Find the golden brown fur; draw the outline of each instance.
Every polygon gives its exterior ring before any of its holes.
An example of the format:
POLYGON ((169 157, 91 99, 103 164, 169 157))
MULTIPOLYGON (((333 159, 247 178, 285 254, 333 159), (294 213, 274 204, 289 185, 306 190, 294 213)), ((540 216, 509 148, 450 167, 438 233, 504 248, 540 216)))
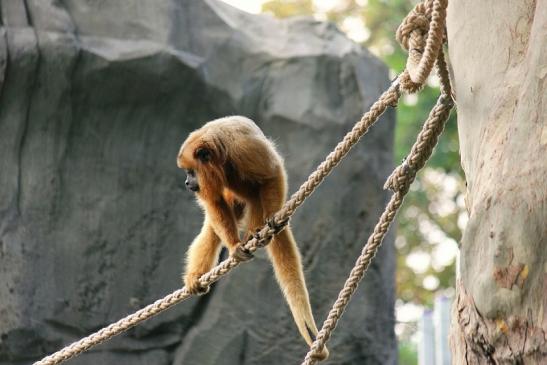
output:
MULTIPOLYGON (((246 237, 264 224, 266 219, 272 216, 285 202, 287 190, 286 174, 283 161, 273 145, 252 120, 239 116, 232 116, 208 122, 201 128, 191 133, 181 147, 177 160, 178 166, 188 172, 187 186, 195 190, 199 201, 205 211, 205 218, 201 232, 194 240, 188 252, 184 281, 190 291, 196 292, 200 290, 198 278, 213 267, 218 257, 221 242, 226 245, 231 255, 240 243, 238 226, 246 227, 246 237)), ((288 303, 300 333, 310 346, 317 330, 311 309, 301 263, 301 257, 289 226, 276 235, 267 248, 278 281, 288 303)), ((326 358, 329 352, 325 349, 320 357, 326 358)))

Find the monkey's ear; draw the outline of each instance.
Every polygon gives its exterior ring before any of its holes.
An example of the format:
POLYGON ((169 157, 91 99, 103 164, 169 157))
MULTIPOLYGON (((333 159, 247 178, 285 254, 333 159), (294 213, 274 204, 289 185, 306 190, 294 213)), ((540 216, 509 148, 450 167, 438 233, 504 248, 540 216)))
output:
POLYGON ((204 147, 199 147, 194 151, 195 158, 199 159, 202 163, 205 163, 210 161, 212 156, 211 155, 211 151, 208 149, 204 147))

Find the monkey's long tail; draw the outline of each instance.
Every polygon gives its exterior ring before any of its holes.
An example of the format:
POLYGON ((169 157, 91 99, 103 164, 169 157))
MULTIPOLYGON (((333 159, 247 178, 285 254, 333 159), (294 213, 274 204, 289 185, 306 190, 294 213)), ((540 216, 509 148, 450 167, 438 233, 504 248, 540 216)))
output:
MULTIPOLYGON (((301 262, 300 254, 291 231, 288 227, 273 237, 273 241, 267 246, 270 257, 272 261, 276 277, 290 308, 296 324, 300 333, 310 347, 318 332, 312 312, 310 304, 301 262)), ((324 359, 328 357, 328 351, 325 347, 319 359, 324 359)))

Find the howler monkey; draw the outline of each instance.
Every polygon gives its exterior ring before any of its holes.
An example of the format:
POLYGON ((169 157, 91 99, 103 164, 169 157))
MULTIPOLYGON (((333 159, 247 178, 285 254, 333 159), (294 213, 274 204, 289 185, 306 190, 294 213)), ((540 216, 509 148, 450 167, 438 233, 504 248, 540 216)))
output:
MULTIPOLYGON (((240 243, 239 227, 245 227, 247 236, 263 226, 266 220, 282 207, 286 200, 287 188, 287 179, 283 161, 273 144, 252 120, 239 116, 231 116, 209 122, 199 129, 191 133, 183 144, 177 158, 177 165, 187 172, 186 187, 197 195, 198 201, 205 211, 204 223, 200 233, 193 241, 188 251, 186 268, 183 280, 188 290, 193 293, 201 292, 199 277, 211 269, 218 258, 221 241, 232 255, 240 243)), ((292 312, 295 321, 300 333, 310 346, 317 333, 302 269, 300 254, 289 225, 275 236, 267 248, 277 279, 292 312)), ((320 356, 325 358, 329 355, 326 347, 320 356)))

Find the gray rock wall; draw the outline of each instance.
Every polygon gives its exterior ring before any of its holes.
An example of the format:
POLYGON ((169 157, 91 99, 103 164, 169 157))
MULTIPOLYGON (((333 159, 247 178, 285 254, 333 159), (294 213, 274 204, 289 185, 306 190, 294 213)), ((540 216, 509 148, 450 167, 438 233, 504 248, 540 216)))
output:
MULTIPOLYGON (((245 14, 216 1, 170 0, 152 1, 30 0, 1 0, 0 60, 0 364, 27 364, 179 288, 184 253, 201 226, 201 214, 190 193, 183 189, 184 173, 175 166, 176 151, 187 134, 208 120, 232 113, 252 117, 277 143, 289 170, 290 188, 293 192, 388 84, 387 70, 379 61, 347 39, 331 25, 307 19, 280 21, 269 17, 245 14)), ((210 294, 184 303, 73 360, 70 364, 298 364, 307 351, 274 279, 270 264, 262 252, 251 264, 243 265, 216 285, 210 294)), ((389 112, 296 214, 291 222, 302 253, 315 315, 320 326, 388 197, 380 188, 392 166, 393 113, 389 112)), ((389 236, 330 342, 331 364, 396 364, 393 306, 394 302, 394 250, 389 236)))

